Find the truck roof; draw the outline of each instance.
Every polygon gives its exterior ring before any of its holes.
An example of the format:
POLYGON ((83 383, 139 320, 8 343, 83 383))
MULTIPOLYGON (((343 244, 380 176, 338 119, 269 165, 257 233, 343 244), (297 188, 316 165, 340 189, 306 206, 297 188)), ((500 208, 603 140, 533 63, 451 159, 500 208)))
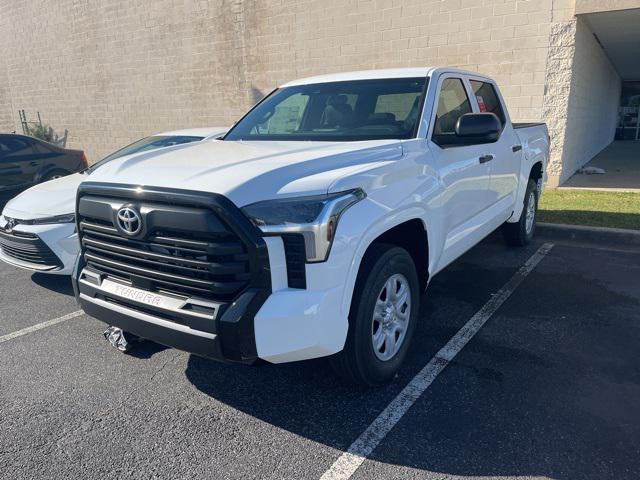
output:
POLYGON ((285 87, 312 84, 360 80, 377 79, 400 78, 425 77, 433 75, 436 71, 440 72, 455 72, 463 74, 484 77, 484 76, 475 72, 445 67, 419 67, 415 68, 400 68, 388 69, 366 70, 322 75, 309 77, 291 81, 280 86, 285 87))

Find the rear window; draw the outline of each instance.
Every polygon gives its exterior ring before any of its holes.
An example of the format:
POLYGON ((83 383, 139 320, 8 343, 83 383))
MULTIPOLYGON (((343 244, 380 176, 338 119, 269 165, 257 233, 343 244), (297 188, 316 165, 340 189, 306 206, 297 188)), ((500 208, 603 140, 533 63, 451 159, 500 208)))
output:
POLYGON ((143 138, 105 157, 90 167, 90 171, 91 171, 107 162, 123 156, 146 151, 154 149, 189 143, 202 140, 205 137, 197 136, 188 136, 169 135, 165 136, 151 136, 143 138))
POLYGON ((500 120, 503 126, 506 124, 506 117, 500 101, 493 85, 490 83, 472 80, 470 82, 478 103, 481 112, 490 112, 495 114, 500 120))

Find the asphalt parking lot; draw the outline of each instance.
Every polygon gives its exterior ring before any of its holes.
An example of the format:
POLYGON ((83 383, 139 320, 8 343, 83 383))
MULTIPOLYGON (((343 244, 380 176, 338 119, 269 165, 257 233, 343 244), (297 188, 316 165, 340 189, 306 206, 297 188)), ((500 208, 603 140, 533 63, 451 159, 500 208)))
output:
MULTIPOLYGON (((11 333, 78 311, 68 280, 29 273, 0 264, 0 386, 0 477, 9 479, 70 478, 157 478, 320 479, 427 363, 477 313, 549 239, 538 239, 526 249, 507 249, 495 234, 461 258, 434 279, 422 306, 420 323, 407 364, 393 384, 376 390, 357 390, 337 380, 325 360, 286 365, 227 366, 146 342, 130 356, 111 349, 101 335, 104 324, 82 315, 12 338, 11 333)), ((462 350, 448 364, 350 477, 355 479, 468 478, 640 479, 640 254, 617 246, 568 245, 557 242, 462 350)))

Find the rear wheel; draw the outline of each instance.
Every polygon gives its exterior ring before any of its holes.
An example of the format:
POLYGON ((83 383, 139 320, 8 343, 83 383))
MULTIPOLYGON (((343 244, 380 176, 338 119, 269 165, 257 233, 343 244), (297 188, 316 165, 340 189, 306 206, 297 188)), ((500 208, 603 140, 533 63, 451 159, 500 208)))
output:
POLYGON ((349 320, 349 332, 343 351, 332 357, 331 362, 335 370, 349 382, 370 386, 383 384, 391 380, 400 367, 407 353, 415 326, 419 308, 419 284, 416 269, 412 258, 406 250, 392 245, 379 244, 373 246, 364 258, 355 288, 349 320))
POLYGON ((519 221, 515 223, 505 223, 502 228, 503 233, 506 243, 512 246, 524 246, 530 243, 535 233, 537 218, 538 194, 539 191, 537 183, 531 179, 528 182, 525 196, 523 209, 519 221))

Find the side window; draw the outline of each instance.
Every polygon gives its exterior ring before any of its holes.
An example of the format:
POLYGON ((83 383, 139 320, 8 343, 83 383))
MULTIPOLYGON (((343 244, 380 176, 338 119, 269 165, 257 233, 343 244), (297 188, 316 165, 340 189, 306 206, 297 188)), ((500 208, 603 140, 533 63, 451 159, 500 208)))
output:
POLYGON ((470 83, 477 100, 479 106, 480 112, 490 112, 495 114, 500 120, 504 128, 506 121, 506 119, 503 108, 496 92, 492 84, 475 80, 471 80, 470 83))
POLYGON ((267 117, 264 122, 258 125, 258 132, 252 132, 252 134, 265 134, 274 135, 292 133, 299 129, 301 124, 306 107, 309 100, 309 96, 298 93, 289 97, 278 105, 272 115, 267 117))
POLYGON ((0 149, 3 155, 11 155, 13 156, 29 154, 33 153, 30 144, 26 139, 16 138, 7 138, 2 141, 3 146, 0 149))
POLYGON ((33 147, 36 153, 43 154, 48 154, 52 153, 51 149, 42 144, 38 143, 34 143, 33 147))
POLYGON ((461 116, 468 113, 472 113, 472 109, 461 78, 448 78, 443 81, 439 97, 435 123, 434 128, 434 140, 437 144, 442 137, 454 136, 456 123, 461 116))
POLYGON ((9 145, 7 143, 4 139, 0 139, 0 158, 2 158, 6 156, 10 151, 9 145))

